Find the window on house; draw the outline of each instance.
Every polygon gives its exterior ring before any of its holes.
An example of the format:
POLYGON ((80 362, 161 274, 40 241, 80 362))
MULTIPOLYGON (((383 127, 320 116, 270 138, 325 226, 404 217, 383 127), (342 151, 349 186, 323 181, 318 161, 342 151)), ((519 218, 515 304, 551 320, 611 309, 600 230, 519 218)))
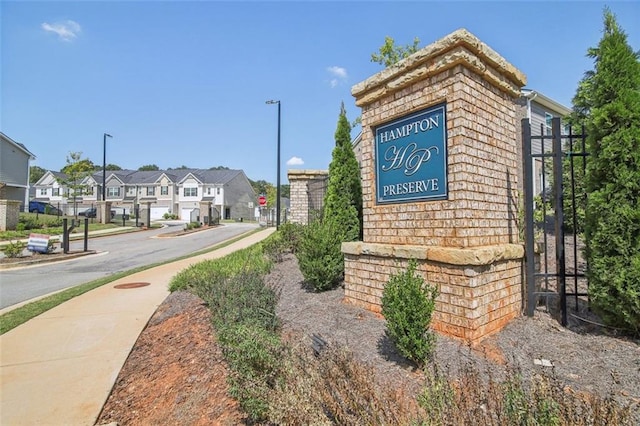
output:
POLYGON ((120 195, 120 187, 108 187, 107 190, 107 197, 113 198, 114 197, 119 197, 120 195))
POLYGON ((39 192, 40 195, 42 196, 46 196, 47 194, 47 188, 41 188, 39 192))
POLYGON ((193 197, 197 196, 197 187, 185 187, 184 190, 184 196, 187 197, 193 197))
POLYGON ((221 194, 220 193, 220 188, 217 188, 217 195, 221 194))
POLYGON ((208 189, 207 187, 207 195, 211 195, 211 190, 213 189, 209 187, 208 189))
POLYGON ((553 115, 549 113, 545 113, 545 134, 547 135, 551 135, 552 133, 552 123, 553 115))
POLYGON ((168 186, 161 186, 161 195, 168 195, 169 190, 168 186))
POLYGON ((94 189, 92 186, 89 186, 85 188, 85 194, 88 195, 93 195, 94 189))
POLYGON ((150 186, 146 187, 146 194, 147 196, 151 196, 155 195, 155 187, 153 186, 150 186))
POLYGON ((60 195, 60 191, 59 188, 52 188, 52 196, 58 196, 60 195))
POLYGON ((126 191, 127 195, 136 195, 136 187, 127 187, 126 191))

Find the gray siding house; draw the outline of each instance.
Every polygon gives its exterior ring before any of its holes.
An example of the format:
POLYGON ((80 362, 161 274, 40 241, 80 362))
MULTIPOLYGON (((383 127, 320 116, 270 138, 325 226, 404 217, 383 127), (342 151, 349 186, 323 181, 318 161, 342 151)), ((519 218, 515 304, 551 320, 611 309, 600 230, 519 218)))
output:
POLYGON ((28 205, 28 197, 30 160, 34 160, 35 156, 22 144, 13 140, 0 131, 0 199, 6 200, 19 201, 24 205, 28 205))
MULTIPOLYGON (((177 169, 175 170, 143 171, 125 170, 107 171, 105 177, 105 198, 116 212, 131 213, 137 205, 143 208, 149 206, 151 219, 161 219, 165 213, 176 214, 180 219, 191 221, 198 217, 202 221, 207 212, 200 212, 202 207, 208 205, 217 211, 217 217, 224 219, 255 220, 256 195, 248 179, 242 170, 221 170, 177 169)), ((68 189, 62 187, 59 182, 61 173, 47 172, 35 185, 37 199, 61 204, 62 210, 69 214, 94 206, 97 202, 102 200, 102 170, 87 177, 83 182, 84 188, 81 194, 75 195, 76 205, 72 205, 73 199, 70 195, 68 189)))
MULTIPOLYGON (((571 109, 536 91, 529 89, 522 89, 518 103, 520 106, 518 113, 518 125, 523 118, 528 119, 531 125, 531 136, 551 135, 551 125, 552 119, 557 117, 561 118, 565 117, 571 113, 571 109)), ((543 167, 541 158, 535 158, 531 160, 533 163, 533 180, 534 196, 544 191, 543 182, 548 186, 550 181, 549 176, 553 171, 544 169, 544 172, 547 176, 543 179, 543 167)), ((552 147, 550 141, 545 141, 544 148, 540 140, 534 140, 531 147, 533 154, 551 151, 552 147)), ((522 165, 519 174, 519 190, 523 190, 522 165)), ((519 127, 518 132, 518 148, 522 150, 521 130, 519 127)))

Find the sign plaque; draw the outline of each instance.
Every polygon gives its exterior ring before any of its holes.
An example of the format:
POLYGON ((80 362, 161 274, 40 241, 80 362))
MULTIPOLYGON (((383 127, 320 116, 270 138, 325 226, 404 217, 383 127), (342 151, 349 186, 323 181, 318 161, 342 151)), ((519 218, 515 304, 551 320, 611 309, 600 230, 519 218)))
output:
POLYGON ((447 199, 447 147, 446 104, 440 104, 394 120, 375 129, 376 191, 376 204, 401 203, 447 199))

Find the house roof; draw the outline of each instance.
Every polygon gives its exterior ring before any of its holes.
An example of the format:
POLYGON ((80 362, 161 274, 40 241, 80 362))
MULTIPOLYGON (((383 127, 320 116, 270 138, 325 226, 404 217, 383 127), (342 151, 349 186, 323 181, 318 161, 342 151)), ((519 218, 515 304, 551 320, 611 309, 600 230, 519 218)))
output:
POLYGON ((569 115, 572 112, 571 109, 550 98, 539 92, 531 89, 522 89, 521 94, 533 102, 536 102, 551 111, 558 113, 558 115, 563 116, 569 115))
MULTIPOLYGON (((190 175, 205 184, 214 184, 223 185, 227 183, 243 172, 242 170, 214 170, 192 169, 173 169, 169 170, 147 171, 122 170, 114 171, 107 171, 107 180, 110 175, 114 175, 125 184, 138 184, 142 185, 155 183, 164 175, 175 183, 180 182, 190 175)), ((94 179, 101 182, 102 170, 93 174, 94 179)))
POLYGON ((34 154, 29 151, 26 147, 26 146, 21 143, 15 141, 2 132, 0 132, 0 137, 5 140, 10 144, 15 146, 17 148, 22 151, 29 156, 30 156, 30 159, 35 160, 36 158, 34 154))

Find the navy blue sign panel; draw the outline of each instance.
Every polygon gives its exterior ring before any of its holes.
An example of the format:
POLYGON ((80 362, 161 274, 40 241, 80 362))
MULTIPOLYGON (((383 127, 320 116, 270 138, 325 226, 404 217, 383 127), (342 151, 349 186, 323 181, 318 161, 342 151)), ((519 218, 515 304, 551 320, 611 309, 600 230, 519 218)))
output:
POLYGON ((375 129, 376 182, 377 204, 398 203, 447 199, 447 157, 446 104, 440 104, 398 119, 375 129))

